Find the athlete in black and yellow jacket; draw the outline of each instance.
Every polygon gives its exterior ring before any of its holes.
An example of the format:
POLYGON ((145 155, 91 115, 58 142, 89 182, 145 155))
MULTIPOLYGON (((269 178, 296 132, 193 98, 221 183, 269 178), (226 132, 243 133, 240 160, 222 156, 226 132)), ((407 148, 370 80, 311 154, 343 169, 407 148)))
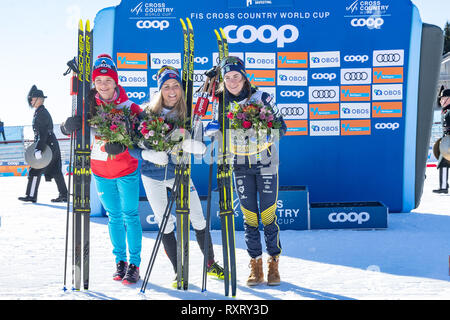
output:
MULTIPOLYGON (((276 217, 276 205, 278 194, 278 153, 275 142, 286 132, 286 125, 280 114, 275 114, 275 119, 282 123, 281 129, 270 136, 265 136, 257 140, 255 137, 248 137, 244 145, 236 144, 235 139, 231 138, 229 148, 234 155, 233 168, 235 179, 235 185, 244 217, 245 240, 247 245, 247 250, 251 258, 250 264, 251 273, 247 281, 248 286, 257 285, 265 281, 262 267, 262 248, 259 227, 260 220, 263 224, 264 236, 267 251, 270 256, 268 262, 268 271, 267 285, 278 285, 280 281, 278 266, 279 257, 281 253, 280 232, 276 217)), ((221 99, 225 99, 225 106, 229 109, 234 103, 243 104, 253 103, 273 107, 273 97, 269 94, 259 90, 251 85, 247 77, 243 62, 238 57, 228 57, 222 64, 221 72, 224 81, 219 88, 221 99)), ((233 129, 230 134, 233 136, 233 129)))

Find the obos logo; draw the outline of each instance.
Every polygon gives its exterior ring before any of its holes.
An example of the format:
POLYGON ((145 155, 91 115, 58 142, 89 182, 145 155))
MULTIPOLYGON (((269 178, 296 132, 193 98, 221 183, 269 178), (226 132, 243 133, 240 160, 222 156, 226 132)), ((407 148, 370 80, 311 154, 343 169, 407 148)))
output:
POLYGON ((245 61, 246 65, 246 68, 252 68, 271 69, 275 69, 275 64, 276 60, 275 57, 275 53, 246 53, 246 57, 245 61))
POLYGON ((310 67, 313 68, 336 67, 340 67, 340 52, 338 51, 331 51, 329 52, 311 52, 310 55, 310 67))
POLYGON ((159 69, 164 65, 170 65, 178 69, 182 68, 181 67, 181 54, 179 53, 152 53, 150 56, 151 65, 151 69, 159 69))
POLYGON ((278 85, 303 86, 307 86, 307 71, 305 70, 278 70, 277 73, 278 85))
POLYGON ((370 29, 380 29, 380 27, 384 24, 384 20, 380 17, 371 17, 367 18, 355 18, 351 20, 351 26, 356 27, 366 27, 370 29))
POLYGON ((370 220, 370 214, 367 212, 359 212, 361 213, 353 212, 348 212, 350 213, 342 212, 333 212, 328 215, 328 220, 333 223, 339 223, 350 222, 352 223, 357 222, 358 224, 362 224, 370 220))
POLYGON ((263 25, 258 28, 251 25, 244 25, 239 27, 235 25, 229 25, 224 28, 224 32, 225 32, 229 43, 252 43, 258 40, 263 43, 272 43, 276 41, 278 48, 283 48, 286 43, 291 43, 297 40, 299 35, 298 29, 293 25, 284 25, 277 29, 277 28, 271 25, 263 25))
POLYGON ((310 121, 310 135, 313 136, 339 136, 340 134, 340 124, 338 120, 334 120, 326 121, 316 120, 318 121, 310 121))
POLYGON ((163 30, 169 27, 169 25, 170 25, 168 20, 138 20, 136 24, 137 28, 142 29, 156 29, 163 30))
POLYGON ((403 88, 402 84, 392 84, 390 85, 372 85, 372 100, 402 100, 403 98, 403 88))
POLYGON ((119 84, 125 87, 127 86, 138 87, 147 87, 147 72, 145 71, 119 71, 118 74, 119 84))

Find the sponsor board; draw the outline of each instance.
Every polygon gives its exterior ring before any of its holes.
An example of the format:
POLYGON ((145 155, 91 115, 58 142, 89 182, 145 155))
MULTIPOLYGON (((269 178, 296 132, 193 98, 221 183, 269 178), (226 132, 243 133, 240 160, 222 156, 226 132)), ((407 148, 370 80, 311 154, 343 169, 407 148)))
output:
POLYGON ((303 136, 308 135, 308 121, 306 120, 286 120, 287 129, 286 136, 303 136))
POLYGON ((147 71, 124 71, 118 70, 118 76, 119 84, 124 87, 147 87, 148 84, 147 79, 147 71))
POLYGON ((403 110, 401 101, 398 101, 394 102, 373 102, 372 105, 372 117, 375 118, 384 118, 382 117, 393 118, 391 117, 401 118, 402 116, 402 110, 403 110))
POLYGON ((308 66, 308 53, 306 52, 278 52, 277 55, 277 67, 280 68, 307 68, 308 66))
POLYGON ((369 119, 366 119, 362 120, 341 120, 341 136, 358 135, 370 135, 371 133, 371 120, 369 119))
POLYGON ((117 68, 120 69, 147 69, 148 67, 148 55, 145 53, 117 53, 117 68))
POLYGON ((341 93, 340 98, 341 101, 370 101, 371 97, 371 87, 369 86, 358 85, 354 86, 341 86, 340 93, 341 93))

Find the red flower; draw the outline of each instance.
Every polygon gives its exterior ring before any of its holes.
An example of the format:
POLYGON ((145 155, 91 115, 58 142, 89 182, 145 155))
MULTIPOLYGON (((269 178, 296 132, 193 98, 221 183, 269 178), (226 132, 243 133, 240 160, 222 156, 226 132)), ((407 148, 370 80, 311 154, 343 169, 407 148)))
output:
POLYGON ((227 118, 232 119, 233 119, 234 116, 232 112, 230 112, 227 114, 227 118))
POLYGON ((110 130, 115 132, 117 130, 118 126, 114 124, 110 126, 110 130))
POLYGON ((274 125, 273 124, 272 122, 268 122, 267 124, 268 128, 270 128, 274 125))
POLYGON ((249 121, 244 121, 242 124, 242 126, 246 129, 250 128, 252 125, 253 124, 249 121))

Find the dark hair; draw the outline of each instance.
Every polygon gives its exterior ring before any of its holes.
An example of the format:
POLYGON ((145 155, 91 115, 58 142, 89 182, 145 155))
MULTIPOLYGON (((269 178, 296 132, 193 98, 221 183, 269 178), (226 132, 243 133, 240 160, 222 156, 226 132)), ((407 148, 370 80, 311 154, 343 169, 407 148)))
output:
MULTIPOLYGON (((243 76, 244 80, 244 84, 242 90, 246 89, 248 93, 247 99, 249 99, 252 95, 252 85, 248 79, 247 77, 243 76)), ((216 94, 221 94, 226 90, 225 83, 223 80, 219 85, 217 91, 216 89, 216 94)))

